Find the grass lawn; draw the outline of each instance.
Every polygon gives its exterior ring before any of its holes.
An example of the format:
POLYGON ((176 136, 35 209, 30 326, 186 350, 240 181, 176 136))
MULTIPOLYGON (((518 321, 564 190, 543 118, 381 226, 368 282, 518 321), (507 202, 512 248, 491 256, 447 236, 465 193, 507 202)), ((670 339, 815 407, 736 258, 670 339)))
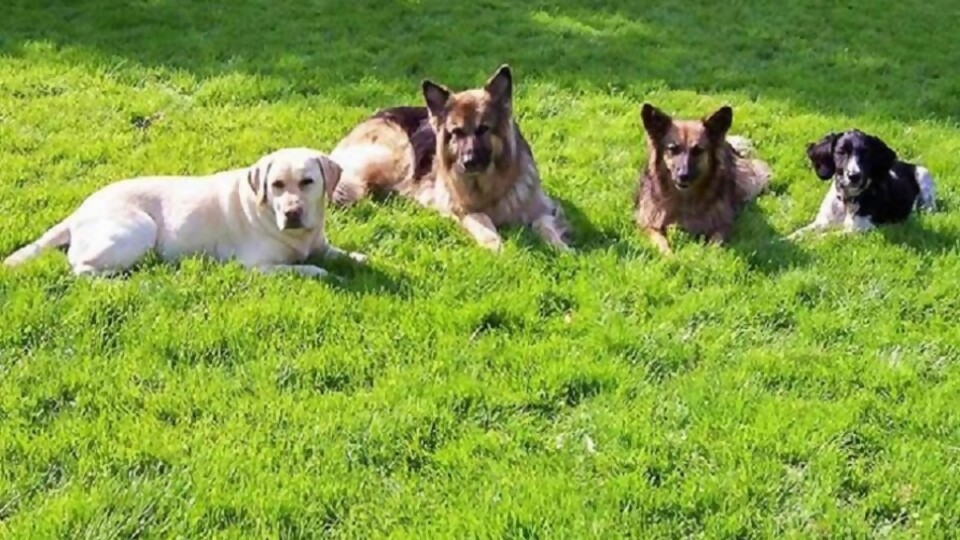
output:
POLYGON ((0 270, 0 538, 297 538, 301 537, 520 538, 801 538, 951 537, 960 527, 960 251, 960 141, 956 36, 960 15, 953 0, 907 3, 885 0, 852 9, 838 2, 757 0, 662 2, 632 0, 530 1, 352 0, 194 2, 189 0, 4 0, 0 23, 0 254, 5 255, 44 232, 101 184, 139 174, 199 174, 249 164, 273 148, 306 145, 329 151, 348 128, 378 107, 420 103, 419 82, 425 76, 458 89, 478 85, 503 61, 515 68, 517 115, 539 162, 547 190, 563 201, 574 222, 577 254, 552 254, 526 232, 509 229, 503 255, 484 252, 451 221, 403 201, 370 202, 328 215, 331 240, 371 256, 368 268, 332 267, 349 279, 341 286, 289 276, 266 277, 195 258, 172 266, 149 260, 124 280, 74 280, 62 253, 52 253, 16 271, 0 270), (728 249, 707 247, 674 233, 676 257, 663 260, 631 221, 632 192, 644 154, 638 107, 646 99, 679 116, 700 116, 727 102, 735 107, 734 133, 750 136, 776 172, 772 190, 748 208, 728 249), (804 143, 852 125, 875 133, 935 173, 943 212, 857 237, 784 242, 781 237, 812 219, 826 188, 805 165, 804 143))

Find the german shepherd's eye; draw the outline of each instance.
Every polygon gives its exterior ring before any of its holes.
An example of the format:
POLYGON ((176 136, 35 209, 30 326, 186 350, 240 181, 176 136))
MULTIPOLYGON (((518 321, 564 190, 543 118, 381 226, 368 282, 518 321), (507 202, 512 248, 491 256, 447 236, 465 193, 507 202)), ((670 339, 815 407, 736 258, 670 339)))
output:
POLYGON ((489 131, 489 127, 485 124, 481 124, 476 128, 475 133, 475 135, 479 137, 484 135, 485 134, 489 131))
POLYGON ((303 188, 312 185, 315 181, 311 178, 305 178, 300 181, 300 186, 303 188))
POLYGON ((275 181, 271 184, 274 189, 283 189, 284 187, 284 182, 280 180, 276 180, 278 181, 275 181))
POLYGON ((454 137, 459 139, 460 138, 464 137, 465 133, 463 129, 458 127, 459 128, 454 128, 450 130, 450 134, 454 137))
POLYGON ((681 153, 681 146, 675 143, 671 143, 667 145, 667 151, 672 155, 677 155, 681 153))

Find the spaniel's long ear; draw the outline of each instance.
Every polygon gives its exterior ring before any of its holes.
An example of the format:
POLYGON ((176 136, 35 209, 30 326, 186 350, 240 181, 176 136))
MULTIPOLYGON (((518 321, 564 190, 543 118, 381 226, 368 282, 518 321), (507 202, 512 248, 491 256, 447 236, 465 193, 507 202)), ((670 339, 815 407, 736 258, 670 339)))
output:
POLYGON ((716 140, 723 140, 732 125, 733 119, 733 109, 729 106, 724 105, 708 117, 704 118, 702 122, 711 139, 716 140))
POLYGON ((270 170, 273 164, 272 158, 268 157, 263 157, 247 170, 247 180, 251 189, 255 192, 259 205, 264 205, 267 203, 268 191, 268 178, 270 170))
POLYGON ((841 134, 831 132, 826 135, 819 141, 807 144, 806 149, 806 153, 809 160, 818 177, 822 180, 828 180, 832 178, 836 172, 836 167, 834 157, 834 151, 836 143, 841 134))
POLYGON ((868 134, 864 134, 870 154, 870 164, 873 170, 871 172, 875 174, 882 174, 892 169, 898 158, 897 153, 878 137, 868 134))
POLYGON ((321 155, 317 160, 321 171, 324 190, 327 199, 331 200, 335 190, 340 180, 343 171, 340 165, 326 155, 321 155))
POLYGON ((643 103, 641 110, 641 119, 645 130, 650 137, 655 141, 661 139, 669 130, 673 122, 672 117, 650 103, 643 103))

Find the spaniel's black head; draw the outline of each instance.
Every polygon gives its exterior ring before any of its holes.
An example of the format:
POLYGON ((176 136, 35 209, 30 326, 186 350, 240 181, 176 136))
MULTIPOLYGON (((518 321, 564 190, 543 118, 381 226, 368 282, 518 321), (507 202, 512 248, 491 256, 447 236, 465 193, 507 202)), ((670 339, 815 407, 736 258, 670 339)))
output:
POLYGON ((871 180, 889 174, 897 159, 897 154, 879 138, 855 129, 839 133, 830 133, 819 141, 807 145, 807 155, 818 177, 825 181, 834 177, 838 188, 850 195, 855 195, 865 190, 871 180))

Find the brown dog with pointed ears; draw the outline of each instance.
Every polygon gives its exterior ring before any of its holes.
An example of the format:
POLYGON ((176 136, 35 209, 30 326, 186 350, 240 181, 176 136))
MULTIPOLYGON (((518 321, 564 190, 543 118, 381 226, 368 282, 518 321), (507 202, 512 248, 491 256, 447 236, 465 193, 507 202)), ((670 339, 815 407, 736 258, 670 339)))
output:
POLYGON ((331 158, 344 169, 333 199, 339 205, 349 205, 374 190, 400 193, 457 220, 481 246, 500 252, 503 244, 498 226, 529 226, 550 246, 569 250, 565 237, 569 230, 561 206, 544 193, 533 154, 513 116, 513 82, 510 66, 502 65, 483 87, 456 92, 427 79, 421 85, 426 107, 397 107, 381 110, 354 128, 331 152, 331 158))
POLYGON ((661 253, 670 254, 671 250, 665 234, 669 225, 675 225, 693 236, 721 244, 728 242, 735 220, 746 203, 760 194, 770 181, 770 168, 765 162, 747 157, 751 147, 750 141, 742 137, 727 137, 733 118, 733 110, 728 106, 722 107, 711 115, 700 120, 677 120, 647 102, 642 108, 641 116, 647 137, 647 160, 636 189, 634 216, 639 227, 643 228, 661 253))

